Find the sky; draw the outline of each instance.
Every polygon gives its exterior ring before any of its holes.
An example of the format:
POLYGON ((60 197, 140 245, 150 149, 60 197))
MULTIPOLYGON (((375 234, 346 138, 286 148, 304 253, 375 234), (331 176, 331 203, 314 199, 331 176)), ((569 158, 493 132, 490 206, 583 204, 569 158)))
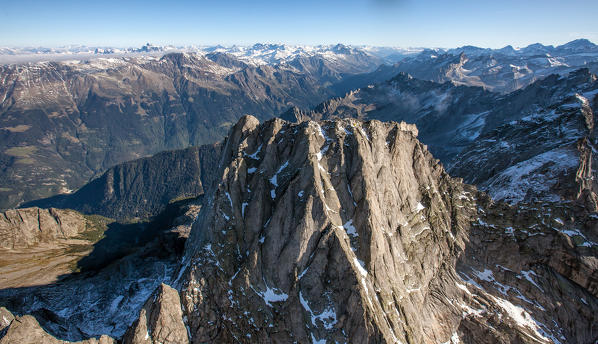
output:
POLYGON ((148 42, 157 45, 250 45, 258 42, 313 45, 342 43, 346 44, 405 47, 456 47, 465 45, 498 48, 508 45, 522 47, 535 43, 558 45, 579 38, 586 38, 598 44, 598 26, 595 17, 598 12, 598 1, 594 0, 517 0, 488 1, 484 0, 306 0, 293 1, 279 0, 257 0, 251 1, 229 0, 204 1, 148 0, 143 1, 91 0, 0 0, 0 46, 36 46, 53 47, 76 45, 124 47, 140 46, 148 42))

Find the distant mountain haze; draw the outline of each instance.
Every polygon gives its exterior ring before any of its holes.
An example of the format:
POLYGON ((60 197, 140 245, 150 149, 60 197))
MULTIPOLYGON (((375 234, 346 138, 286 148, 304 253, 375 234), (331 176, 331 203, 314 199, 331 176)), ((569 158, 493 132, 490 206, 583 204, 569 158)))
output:
MULTIPOLYGON (((0 207, 6 209, 28 201, 74 191, 115 164, 167 150, 221 141, 230 125, 247 112, 264 120, 282 114, 290 108, 309 109, 333 96, 343 96, 350 91, 362 88, 357 94, 366 94, 366 86, 384 82, 403 72, 418 79, 477 87, 504 94, 524 87, 553 73, 564 75, 583 66, 595 72, 598 47, 587 40, 577 40, 558 47, 535 45, 520 49, 482 49, 469 46, 450 50, 419 50, 332 45, 315 47, 272 44, 258 44, 251 46, 180 48, 148 45, 133 49, 70 47, 59 49, 2 49, 0 56, 26 57, 33 54, 36 58, 62 56, 69 59, 58 62, 13 63, 1 66, 0 95, 0 158, 4 166, 0 171, 0 207)), ((418 123, 424 142, 434 147, 434 141, 428 141, 434 128, 426 129, 428 106, 441 110, 448 100, 442 92, 427 95, 424 103, 402 102, 401 109, 410 106, 409 112, 421 115, 416 118, 406 113, 390 114, 388 118, 411 120, 418 123)), ((460 116, 473 115, 475 106, 481 112, 495 105, 481 99, 501 97, 473 89, 485 95, 468 110, 455 105, 448 110, 460 116)), ((461 148, 444 147, 445 153, 433 147, 435 154, 455 154, 461 148)), ((455 145, 461 147, 470 141, 466 140, 455 145)))

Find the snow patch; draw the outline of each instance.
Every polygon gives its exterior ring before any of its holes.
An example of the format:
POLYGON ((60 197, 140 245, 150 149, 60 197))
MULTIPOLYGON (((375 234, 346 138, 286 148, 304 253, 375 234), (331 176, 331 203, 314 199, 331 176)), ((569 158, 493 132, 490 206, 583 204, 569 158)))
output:
POLYGON ((305 310, 310 314, 311 318, 311 322, 313 326, 318 326, 318 320, 322 323, 325 329, 329 330, 333 329, 334 326, 337 322, 337 318, 336 313, 332 307, 328 307, 324 309, 320 314, 316 313, 311 309, 307 300, 303 296, 301 290, 299 293, 300 302, 305 310))
POLYGON ((254 160, 259 160, 258 154, 260 153, 262 148, 262 144, 260 144, 257 149, 253 154, 248 154, 244 152, 244 156, 248 157, 254 160))
MULTIPOLYGON (((535 272, 533 270, 523 271, 522 269, 521 274, 522 276, 541 291, 542 292, 544 292, 542 288, 529 276, 532 275, 536 276, 535 272)), ((519 277, 521 276, 516 276, 519 277)))
POLYGON ((441 344, 457 344, 461 343, 458 335, 456 332, 454 332, 448 341, 447 341, 441 344))
POLYGON ((326 339, 317 340, 313 333, 311 333, 312 344, 326 344, 326 339))
POLYGON ((519 306, 513 304, 507 300, 490 295, 489 295, 494 301, 498 305, 504 310, 511 319, 515 321, 518 326, 526 328, 532 331, 534 335, 540 339, 548 341, 552 339, 554 343, 560 344, 560 341, 556 340, 554 337, 550 338, 547 334, 539 325, 540 323, 535 320, 525 309, 519 306))
POLYGON ((579 163, 578 157, 568 149, 564 148, 559 148, 538 155, 528 160, 519 163, 504 170, 483 184, 482 188, 487 190, 494 200, 503 200, 513 204, 522 201, 525 197, 528 191, 543 195, 548 198, 558 200, 558 196, 554 195, 546 195, 550 190, 556 181, 556 177, 560 172, 577 167, 579 163), (548 169, 543 168, 550 165, 548 169))
POLYGON ((584 298, 580 298, 581 302, 587 305, 588 305, 588 303, 584 298))
POLYGON ((278 183, 277 178, 279 173, 281 172, 288 166, 289 162, 288 159, 284 164, 280 166, 276 173, 274 174, 272 178, 270 178, 270 183, 276 187, 278 187, 278 183))
POLYGON ((354 263, 356 266, 361 275, 366 276, 367 276, 367 270, 365 269, 365 265, 363 261, 360 260, 356 257, 354 257, 354 263))
POLYGON ((270 178, 270 183, 275 187, 274 189, 271 190, 271 198, 274 199, 276 198, 276 193, 275 189, 277 187, 278 187, 278 182, 277 177, 278 179, 278 174, 280 173, 288 166, 289 162, 288 159, 284 164, 280 166, 276 173, 270 178))
POLYGON ((456 286, 460 289, 467 293, 468 295, 472 295, 471 293, 466 286, 457 282, 455 282, 456 286))
POLYGON ((300 279, 306 274, 309 269, 309 267, 306 268, 299 274, 297 278, 300 279))
POLYGON ((358 237, 359 235, 356 230, 356 229, 353 225, 353 220, 351 219, 342 226, 346 231, 347 234, 352 236, 354 237, 358 237))
POLYGON ((597 246, 598 244, 587 239, 587 237, 582 233, 578 230, 564 229, 558 229, 553 227, 552 229, 562 233, 572 238, 576 236, 582 237, 581 238, 585 241, 577 246, 587 247, 590 247, 597 246))
POLYGON ((117 310, 120 303, 123 299, 124 297, 123 295, 119 295, 111 302, 110 309, 113 312, 117 310))
POLYGON ((233 208, 233 203, 230 195, 229 192, 225 192, 226 195, 229 201, 231 209, 233 208))
POLYGON ((259 292, 252 288, 258 295, 260 295, 265 302, 269 307, 273 307, 272 306, 271 302, 283 302, 287 300, 288 298, 288 294, 284 293, 279 290, 271 288, 267 286, 266 285, 266 290, 264 291, 259 292))
POLYGON ((242 216, 244 219, 245 209, 246 208, 248 204, 247 202, 243 202, 242 205, 242 216))

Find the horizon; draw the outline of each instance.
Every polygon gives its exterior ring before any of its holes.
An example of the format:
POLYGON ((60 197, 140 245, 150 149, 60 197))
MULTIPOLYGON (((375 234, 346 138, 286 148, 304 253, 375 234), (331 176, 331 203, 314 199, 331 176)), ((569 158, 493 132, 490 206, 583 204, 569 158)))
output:
POLYGON ((509 45, 523 47, 536 43, 557 46, 581 37, 594 42, 598 41, 598 33, 591 14, 598 12, 598 4, 580 0, 573 0, 564 4, 555 0, 545 1, 530 0, 524 3, 509 0, 496 4, 481 3, 471 0, 462 0, 448 4, 439 0, 418 1, 412 0, 356 0, 345 2, 334 0, 322 3, 311 0, 291 4, 265 0, 248 3, 237 0, 231 0, 216 4, 200 3, 184 0, 166 4, 153 0, 144 2, 137 0, 122 2, 110 0, 100 3, 82 3, 71 0, 47 2, 39 0, 26 0, 6 4, 0 16, 0 32, 4 33, 0 46, 11 47, 42 47, 55 48, 80 45, 98 47, 128 47, 141 46, 148 42, 161 46, 201 46, 225 45, 251 46, 255 42, 272 42, 289 45, 328 45, 340 42, 351 46, 448 48, 469 45, 495 49, 509 45), (567 14, 577 8, 585 8, 574 16, 567 14))
POLYGON ((549 44, 541 42, 533 42, 523 46, 516 46, 512 44, 508 44, 503 46, 495 47, 480 46, 471 44, 466 44, 458 46, 400 46, 382 45, 360 44, 349 44, 341 42, 321 44, 293 44, 277 42, 258 42, 243 44, 222 44, 218 43, 210 44, 182 44, 178 45, 170 44, 155 44, 150 41, 137 45, 91 45, 75 43, 60 45, 0 45, 0 48, 17 49, 34 49, 38 48, 59 49, 64 49, 80 47, 93 48, 111 48, 120 49, 139 48, 147 45, 155 47, 172 47, 177 49, 194 48, 210 48, 220 46, 224 48, 229 48, 238 47, 249 48, 259 44, 268 45, 278 45, 290 47, 326 47, 338 45, 359 48, 363 47, 382 48, 405 49, 442 49, 446 50, 453 49, 457 49, 469 46, 484 49, 498 50, 510 46, 517 50, 522 49, 535 44, 540 44, 547 47, 558 47, 576 41, 587 41, 593 44, 597 45, 598 40, 594 41, 584 37, 578 37, 565 42, 554 44, 549 44))

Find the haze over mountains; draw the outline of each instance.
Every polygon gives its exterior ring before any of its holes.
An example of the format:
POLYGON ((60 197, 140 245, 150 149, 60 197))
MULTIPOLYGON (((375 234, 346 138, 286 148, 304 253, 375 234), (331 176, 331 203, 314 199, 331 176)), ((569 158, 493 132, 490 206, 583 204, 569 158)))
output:
POLYGON ((453 49, 405 49, 336 45, 310 47, 269 44, 179 48, 147 45, 136 49, 72 47, 57 49, 0 49, 0 77, 0 209, 5 210, 0 217, 0 343, 209 343, 299 342, 306 343, 595 343, 598 339, 598 139, 595 128, 598 105, 598 46, 581 38, 558 47, 535 44, 522 48, 485 49, 469 46, 453 49))

